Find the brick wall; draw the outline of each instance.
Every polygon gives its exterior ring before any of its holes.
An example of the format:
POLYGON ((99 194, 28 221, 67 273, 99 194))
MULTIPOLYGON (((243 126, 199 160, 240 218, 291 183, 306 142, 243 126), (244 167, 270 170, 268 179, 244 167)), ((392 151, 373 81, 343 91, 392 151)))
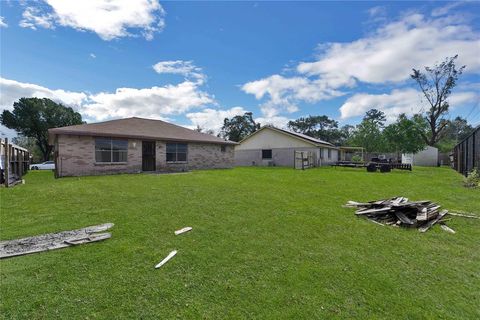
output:
POLYGON ((215 169, 232 168, 234 164, 234 146, 226 146, 225 151, 221 152, 221 145, 217 144, 199 143, 188 143, 187 162, 183 163, 171 163, 166 161, 166 142, 162 141, 156 141, 156 167, 157 171, 177 171, 201 169, 215 169))
POLYGON ((131 139, 128 144, 127 163, 117 164, 101 164, 95 163, 95 141, 94 137, 89 136, 59 135, 56 146, 56 150, 58 150, 57 169, 58 176, 74 176, 91 175, 141 172, 141 160, 142 152, 141 141, 131 139))
MULTIPOLYGON (((95 138, 90 136, 59 135, 56 144, 56 150, 58 151, 57 168, 58 177, 67 176, 98 175, 122 173, 137 173, 142 171, 142 141, 135 139, 129 139, 128 144, 127 162, 119 164, 107 164, 95 163, 95 138)), ((156 141, 156 170, 161 172, 190 170, 195 169, 206 169, 229 168, 233 167, 234 157, 234 147, 227 145, 224 152, 221 151, 221 145, 217 144, 199 143, 188 143, 187 163, 166 163, 166 142, 162 141, 156 141)))

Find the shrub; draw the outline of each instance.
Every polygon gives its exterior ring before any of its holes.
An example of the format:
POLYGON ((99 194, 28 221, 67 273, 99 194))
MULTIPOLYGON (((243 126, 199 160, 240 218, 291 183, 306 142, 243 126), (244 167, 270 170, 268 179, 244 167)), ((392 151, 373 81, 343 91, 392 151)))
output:
POLYGON ((353 155, 351 159, 352 162, 363 162, 362 157, 359 155, 353 155))
POLYGON ((464 180, 464 186, 470 188, 480 187, 480 175, 477 169, 473 169, 472 171, 468 173, 466 178, 464 180))

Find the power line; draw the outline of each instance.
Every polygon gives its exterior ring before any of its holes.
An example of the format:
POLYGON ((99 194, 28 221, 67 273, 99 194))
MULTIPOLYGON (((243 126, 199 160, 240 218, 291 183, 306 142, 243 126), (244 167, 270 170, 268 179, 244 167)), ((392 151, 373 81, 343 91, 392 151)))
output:
POLYGON ((473 111, 474 111, 477 106, 478 105, 473 105, 470 111, 466 117, 467 121, 468 119, 468 118, 473 111))

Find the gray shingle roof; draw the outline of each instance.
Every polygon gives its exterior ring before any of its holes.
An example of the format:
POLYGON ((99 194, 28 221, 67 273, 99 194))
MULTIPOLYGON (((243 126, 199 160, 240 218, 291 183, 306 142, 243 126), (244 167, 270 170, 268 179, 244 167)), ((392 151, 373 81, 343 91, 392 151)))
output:
POLYGON ((326 141, 314 138, 304 134, 291 131, 283 129, 275 128, 276 129, 284 132, 288 134, 296 136, 306 140, 308 140, 317 144, 320 144, 334 146, 334 145, 326 141))
POLYGON ((75 135, 101 136, 146 139, 153 139, 173 141, 182 141, 201 142, 223 144, 237 144, 234 142, 225 140, 221 138, 192 130, 160 120, 156 120, 133 117, 128 118, 95 123, 77 125, 57 128, 49 129, 49 135, 50 141, 52 144, 54 136, 58 134, 75 135))
POLYGON ((311 137, 307 135, 287 130, 278 128, 270 125, 267 125, 256 131, 245 138, 241 141, 240 140, 240 144, 245 140, 246 140, 253 136, 260 131, 265 129, 269 129, 281 132, 299 139, 308 141, 309 142, 318 146, 325 146, 334 148, 338 148, 332 144, 332 143, 311 137))

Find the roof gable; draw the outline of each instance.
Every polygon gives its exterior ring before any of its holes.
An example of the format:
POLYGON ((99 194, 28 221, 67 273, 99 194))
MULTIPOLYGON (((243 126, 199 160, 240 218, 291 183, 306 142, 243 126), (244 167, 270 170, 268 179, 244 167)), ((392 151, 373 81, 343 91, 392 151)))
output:
POLYGON ((305 135, 300 133, 292 132, 287 130, 281 129, 271 126, 265 126, 260 129, 256 131, 239 142, 241 146, 241 144, 242 144, 264 130, 271 130, 280 134, 296 139, 305 143, 305 142, 314 146, 320 146, 327 147, 336 148, 334 145, 328 142, 305 135))

